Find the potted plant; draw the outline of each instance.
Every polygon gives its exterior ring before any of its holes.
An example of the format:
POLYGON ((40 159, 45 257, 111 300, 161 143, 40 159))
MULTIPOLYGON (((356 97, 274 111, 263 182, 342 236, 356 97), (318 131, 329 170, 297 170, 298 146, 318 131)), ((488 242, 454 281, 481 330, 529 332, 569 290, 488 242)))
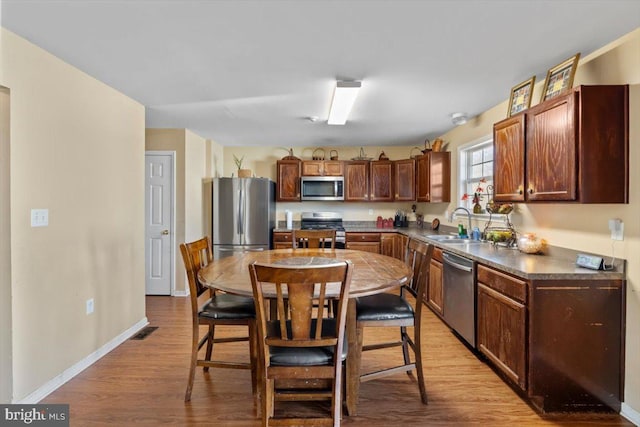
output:
POLYGON ((244 156, 238 158, 234 153, 233 158, 238 170, 238 177, 241 178, 247 178, 251 177, 251 170, 249 169, 243 169, 242 167, 242 163, 244 159, 244 156))

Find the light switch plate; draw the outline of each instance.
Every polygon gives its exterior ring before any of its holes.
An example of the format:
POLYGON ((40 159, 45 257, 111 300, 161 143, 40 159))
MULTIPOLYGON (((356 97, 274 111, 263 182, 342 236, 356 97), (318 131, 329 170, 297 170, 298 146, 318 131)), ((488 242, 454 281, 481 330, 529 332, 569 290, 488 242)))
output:
POLYGON ((48 209, 31 209, 31 227, 43 227, 48 226, 48 209))
POLYGON ((581 254, 577 254, 576 264, 581 267, 587 268, 595 270, 604 270, 604 261, 602 257, 597 256, 593 255, 581 254))

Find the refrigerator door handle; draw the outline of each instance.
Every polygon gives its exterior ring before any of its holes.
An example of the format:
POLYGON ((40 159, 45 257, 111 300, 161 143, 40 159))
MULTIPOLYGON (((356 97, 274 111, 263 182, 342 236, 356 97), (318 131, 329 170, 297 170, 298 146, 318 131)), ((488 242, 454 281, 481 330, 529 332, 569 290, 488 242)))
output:
POLYGON ((238 223, 237 228, 239 236, 244 234, 244 225, 243 210, 244 200, 243 202, 244 193, 242 188, 239 189, 238 207, 237 220, 238 223))

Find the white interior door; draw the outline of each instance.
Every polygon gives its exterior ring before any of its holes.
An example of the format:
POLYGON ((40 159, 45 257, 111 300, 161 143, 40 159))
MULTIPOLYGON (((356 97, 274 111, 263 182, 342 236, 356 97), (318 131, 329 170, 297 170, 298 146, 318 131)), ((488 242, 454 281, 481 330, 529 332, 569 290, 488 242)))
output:
POLYGON ((173 154, 158 154, 147 152, 145 156, 145 258, 146 295, 171 295, 173 288, 174 231, 172 214, 174 201, 173 170, 174 161, 173 154))

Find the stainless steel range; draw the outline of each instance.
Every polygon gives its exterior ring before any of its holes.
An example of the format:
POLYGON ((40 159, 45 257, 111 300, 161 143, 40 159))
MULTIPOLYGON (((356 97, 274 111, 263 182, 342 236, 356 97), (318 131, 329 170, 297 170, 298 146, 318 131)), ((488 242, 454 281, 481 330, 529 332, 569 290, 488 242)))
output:
POLYGON ((345 230, 343 226, 342 217, 340 213, 332 212, 303 212, 301 215, 301 229, 336 229, 336 237, 335 248, 340 249, 344 249, 346 240, 345 235, 345 230))

